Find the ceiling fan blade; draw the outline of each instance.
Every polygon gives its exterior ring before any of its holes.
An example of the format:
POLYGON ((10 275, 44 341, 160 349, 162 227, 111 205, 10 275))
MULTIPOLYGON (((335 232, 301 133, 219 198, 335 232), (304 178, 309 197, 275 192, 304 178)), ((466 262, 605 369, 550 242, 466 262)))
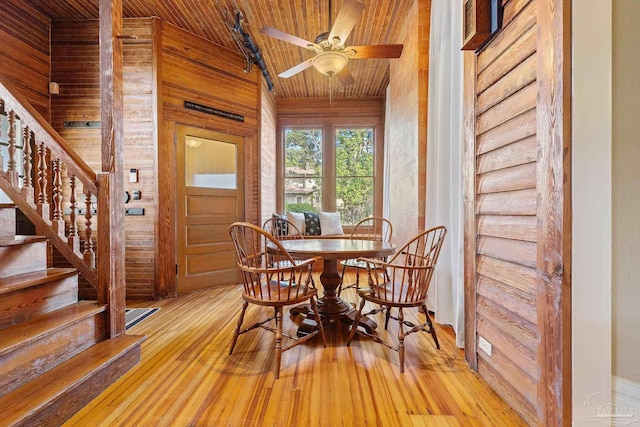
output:
POLYGON ((355 0, 344 0, 341 8, 331 29, 328 41, 334 42, 333 41, 335 37, 339 38, 339 45, 343 45, 356 23, 360 18, 365 7, 365 5, 359 1, 355 0))
POLYGON ((403 48, 403 44, 394 44, 390 45, 379 45, 357 46, 349 46, 349 50, 354 50, 355 54, 348 57, 354 59, 377 58, 398 58, 402 55, 403 48))
POLYGON ((341 71, 336 74, 336 76, 342 85, 344 87, 348 86, 354 83, 355 81, 351 73, 347 67, 344 67, 341 71))
POLYGON ((315 44, 298 37, 294 36, 271 27, 266 26, 260 29, 261 34, 283 41, 309 49, 315 45, 315 44))
POLYGON ((279 74, 278 77, 287 78, 291 77, 296 74, 312 66, 312 61, 313 57, 279 74))

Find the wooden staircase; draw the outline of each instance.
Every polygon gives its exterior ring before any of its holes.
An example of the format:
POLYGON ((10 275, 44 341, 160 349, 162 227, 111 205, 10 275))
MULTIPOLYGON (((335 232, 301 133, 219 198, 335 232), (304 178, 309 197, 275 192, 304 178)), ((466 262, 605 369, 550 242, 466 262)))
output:
POLYGON ((73 268, 47 268, 47 238, 38 236, 15 236, 15 206, 0 203, 0 409, 0 426, 58 426, 140 360, 140 346, 145 337, 122 335, 107 340, 107 306, 93 301, 78 301, 78 271, 73 268))

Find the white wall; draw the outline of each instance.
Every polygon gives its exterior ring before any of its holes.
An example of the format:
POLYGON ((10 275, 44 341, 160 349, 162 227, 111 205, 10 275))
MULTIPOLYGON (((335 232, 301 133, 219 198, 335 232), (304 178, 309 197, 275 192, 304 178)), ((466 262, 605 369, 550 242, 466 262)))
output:
MULTIPOLYGON (((572 33, 573 51, 572 123, 572 183, 573 187, 572 204, 572 285, 573 425, 578 426, 594 425, 592 417, 594 413, 586 402, 592 394, 599 393, 607 400, 611 394, 611 342, 612 338, 611 305, 611 205, 612 108, 611 104, 612 0, 599 0, 595 1, 573 0, 572 8, 573 18, 572 33)), ((602 402, 594 399, 592 403, 599 406, 602 402)))
MULTIPOLYGON (((613 4, 613 210, 613 255, 612 259, 613 277, 613 375, 640 383, 640 268, 640 87, 638 81, 640 66, 640 50, 638 46, 638 28, 640 28, 640 0, 616 0, 613 4)), ((639 407, 636 415, 640 415, 639 407)))

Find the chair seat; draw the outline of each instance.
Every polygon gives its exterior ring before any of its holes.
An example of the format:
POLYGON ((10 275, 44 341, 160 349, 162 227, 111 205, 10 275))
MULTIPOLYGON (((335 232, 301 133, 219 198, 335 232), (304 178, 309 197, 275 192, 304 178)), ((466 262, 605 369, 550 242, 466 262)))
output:
POLYGON ((372 269, 377 269, 377 266, 372 264, 367 263, 363 261, 359 261, 358 259, 348 259, 340 262, 340 264, 344 267, 348 267, 362 269, 367 269, 368 265, 371 265, 372 269))
POLYGON ((406 286, 396 285, 395 290, 390 282, 384 282, 379 284, 378 288, 376 292, 370 287, 360 288, 357 290, 357 294, 366 300, 379 305, 397 307, 415 307, 424 304, 426 298, 419 298, 415 295, 410 295, 415 289, 406 286))
POLYGON ((311 297, 317 295, 317 289, 309 287, 306 292, 294 283, 289 287, 289 282, 285 281, 278 282, 276 281, 271 281, 268 286, 266 283, 262 284, 260 291, 253 295, 246 292, 243 293, 243 299, 251 303, 259 305, 270 306, 278 305, 281 306, 297 304, 301 303, 307 300, 311 297))

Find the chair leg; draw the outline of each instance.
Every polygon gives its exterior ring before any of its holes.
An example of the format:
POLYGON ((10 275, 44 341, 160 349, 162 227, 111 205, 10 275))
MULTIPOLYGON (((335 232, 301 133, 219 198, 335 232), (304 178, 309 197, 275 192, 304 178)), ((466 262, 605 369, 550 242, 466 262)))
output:
POLYGON ((341 294, 343 287, 343 282, 346 269, 346 265, 342 265, 342 270, 340 276, 340 282, 337 291, 337 297, 339 298, 341 294))
POLYGON ((404 342, 405 334, 403 326, 403 309, 399 306, 398 321, 399 325, 398 336, 399 343, 398 344, 399 361, 400 367, 400 373, 404 373, 404 367, 405 349, 404 342))
MULTIPOLYGON (((391 307, 386 307, 385 320, 385 325, 384 327, 386 331, 388 326, 388 325, 391 315, 391 307)), ((384 311, 384 308, 383 309, 384 311)))
POLYGON ((426 304, 422 304, 422 308, 425 314, 427 322, 428 323, 430 328, 430 332, 437 348, 437 349, 441 349, 437 338, 436 331, 433 324, 427 309, 426 304))
POLYGON ((350 346, 350 342, 351 342, 354 336, 362 315, 362 311, 365 305, 365 301, 362 297, 359 309, 356 315, 355 320, 350 330, 349 337, 347 342, 347 346, 350 346))
POLYGON ((276 324, 276 359, 275 378, 278 379, 280 370, 281 363, 282 349, 282 339, 283 335, 282 330, 282 308, 277 306, 276 311, 276 318, 275 316, 276 324))
POLYGON ((244 317, 246 310, 248 306, 248 302, 245 301, 242 308, 232 340, 231 346, 230 348, 229 355, 231 355, 234 349, 236 343, 239 336, 244 317))
POLYGON ((323 323, 322 322, 318 311, 317 306, 315 299, 316 298, 310 298, 310 303, 314 316, 316 322, 321 336, 324 348, 328 347, 327 346, 326 340, 323 323))

